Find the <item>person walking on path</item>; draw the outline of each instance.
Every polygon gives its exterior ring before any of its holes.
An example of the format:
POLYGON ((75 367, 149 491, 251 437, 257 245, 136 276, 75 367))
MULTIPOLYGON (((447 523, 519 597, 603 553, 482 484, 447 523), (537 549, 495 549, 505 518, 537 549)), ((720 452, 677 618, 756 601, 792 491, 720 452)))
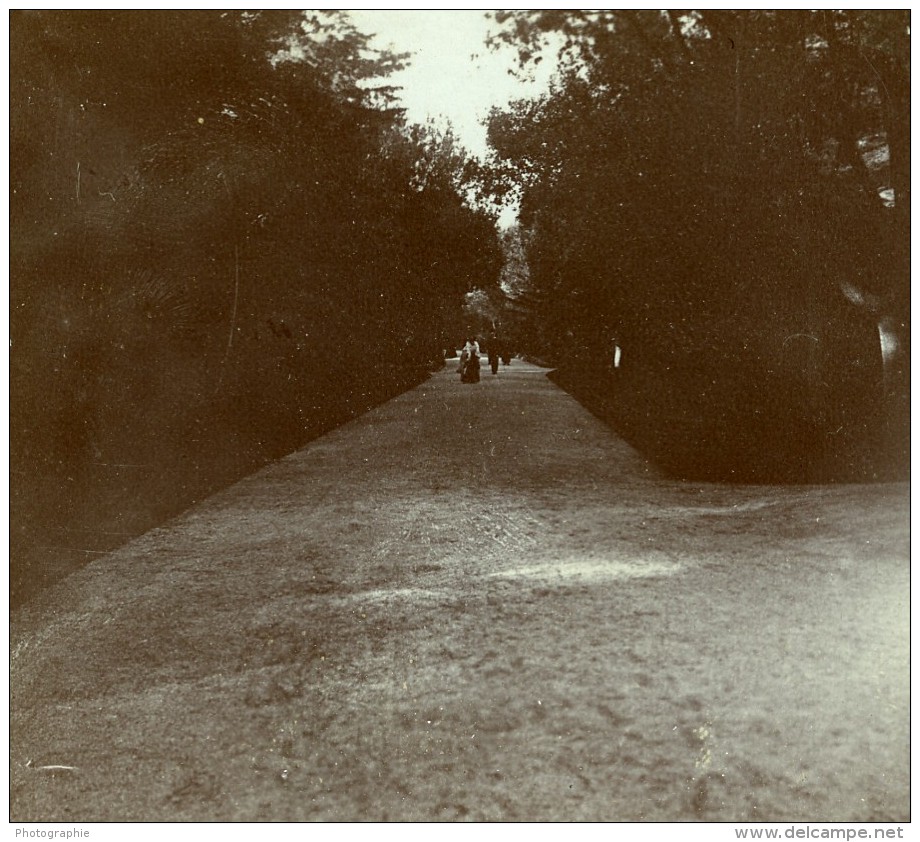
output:
POLYGON ((480 350, 479 345, 475 337, 471 336, 464 347, 461 356, 461 382, 466 383, 477 383, 480 379, 480 350))
POLYGON ((490 366, 493 375, 497 375, 501 356, 501 344, 497 334, 493 332, 489 339, 487 351, 490 366))

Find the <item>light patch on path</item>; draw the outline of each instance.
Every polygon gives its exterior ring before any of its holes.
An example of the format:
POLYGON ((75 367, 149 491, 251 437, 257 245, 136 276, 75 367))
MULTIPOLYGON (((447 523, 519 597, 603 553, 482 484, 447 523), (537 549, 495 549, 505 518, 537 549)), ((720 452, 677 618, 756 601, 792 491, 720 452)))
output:
POLYGON ((665 561, 645 561, 638 563, 608 560, 587 560, 583 560, 545 563, 495 572, 490 576, 504 578, 530 578, 542 580, 561 580, 594 581, 616 579, 633 579, 674 575, 682 570, 682 565, 665 561))
POLYGON ((440 601, 445 598, 445 592, 436 590, 408 587, 387 589, 377 589, 358 592, 351 595, 344 601, 352 601, 357 600, 371 603, 388 601, 395 598, 412 600, 425 599, 440 601))
POLYGON ((755 500, 724 506, 695 506, 661 507, 655 510, 655 517, 665 517, 674 516, 678 517, 691 516, 727 516, 761 510, 778 505, 778 500, 755 500))

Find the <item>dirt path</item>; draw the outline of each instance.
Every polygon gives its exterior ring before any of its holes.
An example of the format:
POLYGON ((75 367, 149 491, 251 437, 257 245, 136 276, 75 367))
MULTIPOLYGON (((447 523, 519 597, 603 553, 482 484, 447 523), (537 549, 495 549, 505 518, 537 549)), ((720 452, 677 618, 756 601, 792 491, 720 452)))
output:
POLYGON ((451 369, 248 478, 82 570, 14 614, 11 627, 11 818, 16 821, 199 820, 905 820, 909 819, 908 486, 732 487, 668 481, 534 367, 517 361, 476 385, 462 385, 451 369))

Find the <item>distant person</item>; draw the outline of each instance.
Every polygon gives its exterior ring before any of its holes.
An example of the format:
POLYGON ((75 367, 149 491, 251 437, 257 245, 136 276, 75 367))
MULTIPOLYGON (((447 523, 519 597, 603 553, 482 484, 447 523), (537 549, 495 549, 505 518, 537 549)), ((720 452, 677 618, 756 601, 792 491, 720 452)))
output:
POLYGON ((461 382, 466 383, 477 383, 480 379, 480 350, 479 345, 475 337, 470 337, 468 340, 461 353, 461 363, 460 368, 461 382))
POLYGON ((497 334, 493 333, 489 338, 488 347, 488 358, 493 376, 498 373, 501 351, 501 345, 497 334))

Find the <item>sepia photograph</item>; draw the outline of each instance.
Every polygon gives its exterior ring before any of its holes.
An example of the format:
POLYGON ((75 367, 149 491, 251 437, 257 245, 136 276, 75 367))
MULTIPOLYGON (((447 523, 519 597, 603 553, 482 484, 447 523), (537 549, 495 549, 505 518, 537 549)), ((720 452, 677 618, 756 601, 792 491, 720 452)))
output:
POLYGON ((603 823, 626 840, 720 824, 725 838, 809 838, 845 825, 862 839, 899 838, 910 821, 910 10, 375 10, 9 10, 9 392, 10 396, 9 769, 10 829, 60 826, 99 842, 114 826, 233 824, 360 824, 603 823))

